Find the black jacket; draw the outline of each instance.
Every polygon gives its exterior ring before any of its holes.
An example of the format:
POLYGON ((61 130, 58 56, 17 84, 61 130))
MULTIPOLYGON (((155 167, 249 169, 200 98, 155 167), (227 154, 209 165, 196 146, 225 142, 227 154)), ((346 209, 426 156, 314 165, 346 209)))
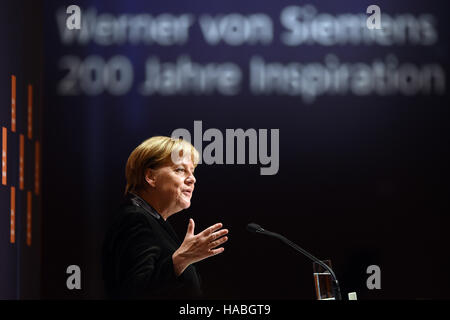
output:
POLYGON ((130 194, 120 208, 106 236, 103 246, 103 277, 108 297, 114 299, 174 299, 197 298, 201 297, 200 279, 194 266, 190 265, 179 277, 175 276, 173 266, 172 255, 181 244, 179 239, 170 224, 166 221, 150 206, 140 197, 130 194))

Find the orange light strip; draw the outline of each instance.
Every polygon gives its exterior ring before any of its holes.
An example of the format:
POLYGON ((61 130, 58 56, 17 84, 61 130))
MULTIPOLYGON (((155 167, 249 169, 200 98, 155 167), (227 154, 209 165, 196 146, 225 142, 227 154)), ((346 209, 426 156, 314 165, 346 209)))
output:
POLYGON ((2 127, 2 184, 5 185, 7 184, 7 131, 6 127, 2 127))
POLYGON ((26 218, 27 224, 27 231, 26 242, 28 246, 31 246, 32 240, 32 195, 31 191, 27 191, 27 220, 26 218))
POLYGON ((11 131, 14 132, 16 131, 16 78, 13 74, 11 77, 11 131))
POLYGON ((28 138, 31 139, 32 139, 33 120, 33 89, 32 85, 28 85, 28 138))
POLYGON ((19 188, 20 190, 24 190, 24 160, 25 162, 24 153, 24 135, 22 134, 20 134, 20 138, 19 163, 19 188))
POLYGON ((15 187, 11 186, 11 207, 10 226, 10 243, 15 243, 15 187))

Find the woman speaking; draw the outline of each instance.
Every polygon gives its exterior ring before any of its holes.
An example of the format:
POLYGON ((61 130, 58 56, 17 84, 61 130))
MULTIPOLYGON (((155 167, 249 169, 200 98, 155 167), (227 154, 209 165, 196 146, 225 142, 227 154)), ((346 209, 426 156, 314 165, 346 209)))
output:
POLYGON ((200 155, 191 144, 183 140, 160 136, 155 136, 141 143, 129 156, 126 166, 126 181, 125 199, 107 233, 103 246, 103 276, 108 297, 115 299, 135 299, 154 298, 165 299, 198 298, 202 295, 199 277, 193 264, 204 259, 221 253, 225 249, 219 246, 228 240, 227 236, 228 230, 223 228, 221 223, 214 224, 198 234, 194 233, 195 223, 190 219, 184 240, 180 241, 167 219, 174 214, 189 207, 195 184, 194 171, 200 155))

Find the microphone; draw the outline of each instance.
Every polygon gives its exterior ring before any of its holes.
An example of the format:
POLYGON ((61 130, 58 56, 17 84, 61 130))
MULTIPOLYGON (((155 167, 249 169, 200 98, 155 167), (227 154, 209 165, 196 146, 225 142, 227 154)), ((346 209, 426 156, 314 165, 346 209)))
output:
POLYGON ((322 261, 283 236, 277 233, 271 232, 262 228, 261 226, 255 223, 249 223, 247 226, 247 230, 254 233, 259 233, 273 237, 278 239, 290 246, 297 251, 301 253, 307 257, 314 262, 320 265, 330 273, 333 279, 332 283, 333 285, 333 290, 337 301, 338 300, 342 300, 339 284, 336 276, 332 269, 322 261))
POLYGON ((247 230, 251 232, 258 233, 263 233, 265 231, 260 225, 253 223, 249 223, 247 226, 247 230))

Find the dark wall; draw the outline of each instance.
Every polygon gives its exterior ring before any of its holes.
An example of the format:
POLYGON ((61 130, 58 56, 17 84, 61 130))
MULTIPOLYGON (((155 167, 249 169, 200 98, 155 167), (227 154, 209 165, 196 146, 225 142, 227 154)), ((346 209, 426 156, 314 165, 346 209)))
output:
POLYGON ((0 11, 0 36, 3 42, 0 51, 1 56, 0 63, 1 68, 0 97, 1 101, 0 114, 0 124, 2 128, 2 151, 6 166, 5 175, 0 186, 0 206, 1 210, 0 231, 0 299, 33 299, 41 297, 41 193, 41 158, 42 142, 41 138, 42 122, 42 80, 43 64, 42 11, 43 5, 41 1, 9 1, 2 3, 0 11))
MULTIPOLYGON (((207 45, 196 20, 187 43, 171 45, 125 42, 102 45, 94 41, 63 43, 64 26, 57 24, 57 12, 74 2, 45 1, 44 25, 45 75, 43 174, 43 210, 45 214, 43 229, 43 298, 87 299, 104 297, 100 268, 100 252, 104 234, 125 187, 124 169, 127 156, 140 142, 154 135, 170 135, 176 128, 187 128, 192 134, 194 121, 202 120, 204 130, 215 127, 224 133, 227 128, 280 129, 280 168, 276 175, 260 176, 259 165, 200 165, 196 170, 197 183, 191 207, 169 219, 181 237, 185 234, 189 216, 195 219, 197 232, 220 220, 231 232, 224 254, 197 263, 209 298, 230 298, 313 299, 312 263, 277 241, 248 233, 245 229, 247 223, 254 221, 271 230, 281 233, 322 259, 331 259, 344 293, 356 290, 360 299, 450 298, 448 291, 449 275, 436 271, 449 269, 450 262, 446 254, 449 201, 448 144, 448 25, 446 2, 400 1, 377 1, 383 12, 393 16, 406 13, 416 18, 424 13, 433 14, 438 39, 430 44, 417 43, 414 37, 406 33, 406 40, 387 45, 360 43, 346 43, 327 46, 316 43, 287 46, 279 42, 285 30, 280 23, 280 13, 286 6, 307 4, 284 1, 162 1, 158 2, 76 1, 85 14, 89 8, 95 8, 98 15, 108 13, 115 15, 145 13, 153 15, 191 13, 197 18, 203 14, 264 13, 274 21, 273 40, 270 44, 207 45), (412 63, 418 71, 431 64, 438 66, 444 75, 443 84, 435 79, 431 89, 406 94, 397 88, 393 93, 381 94, 375 90, 365 94, 356 94, 350 90, 342 93, 325 93, 308 102, 302 96, 279 93, 256 94, 249 89, 249 60, 256 55, 269 62, 323 64, 328 53, 338 57, 340 62, 354 65, 359 62, 372 66, 374 62, 397 60, 398 69, 412 63), (138 87, 145 77, 145 60, 152 55, 162 62, 174 63, 181 55, 189 55, 191 60, 202 64, 232 62, 241 68, 243 76, 241 90, 235 95, 193 93, 141 95, 138 87), (83 71, 89 60, 94 70, 117 55, 128 58, 133 68, 133 84, 125 93, 115 94, 81 84, 83 71), (82 269, 82 290, 66 289, 66 268, 74 263, 82 269), (370 264, 381 267, 381 290, 368 290, 366 269, 370 264), (70 88, 60 89, 67 79, 75 80, 70 88)), ((363 1, 339 1, 339 3, 309 2, 321 13, 336 15, 344 13, 363 14, 370 3, 363 1)), ((88 83, 98 83, 98 73, 87 74, 88 83)))

